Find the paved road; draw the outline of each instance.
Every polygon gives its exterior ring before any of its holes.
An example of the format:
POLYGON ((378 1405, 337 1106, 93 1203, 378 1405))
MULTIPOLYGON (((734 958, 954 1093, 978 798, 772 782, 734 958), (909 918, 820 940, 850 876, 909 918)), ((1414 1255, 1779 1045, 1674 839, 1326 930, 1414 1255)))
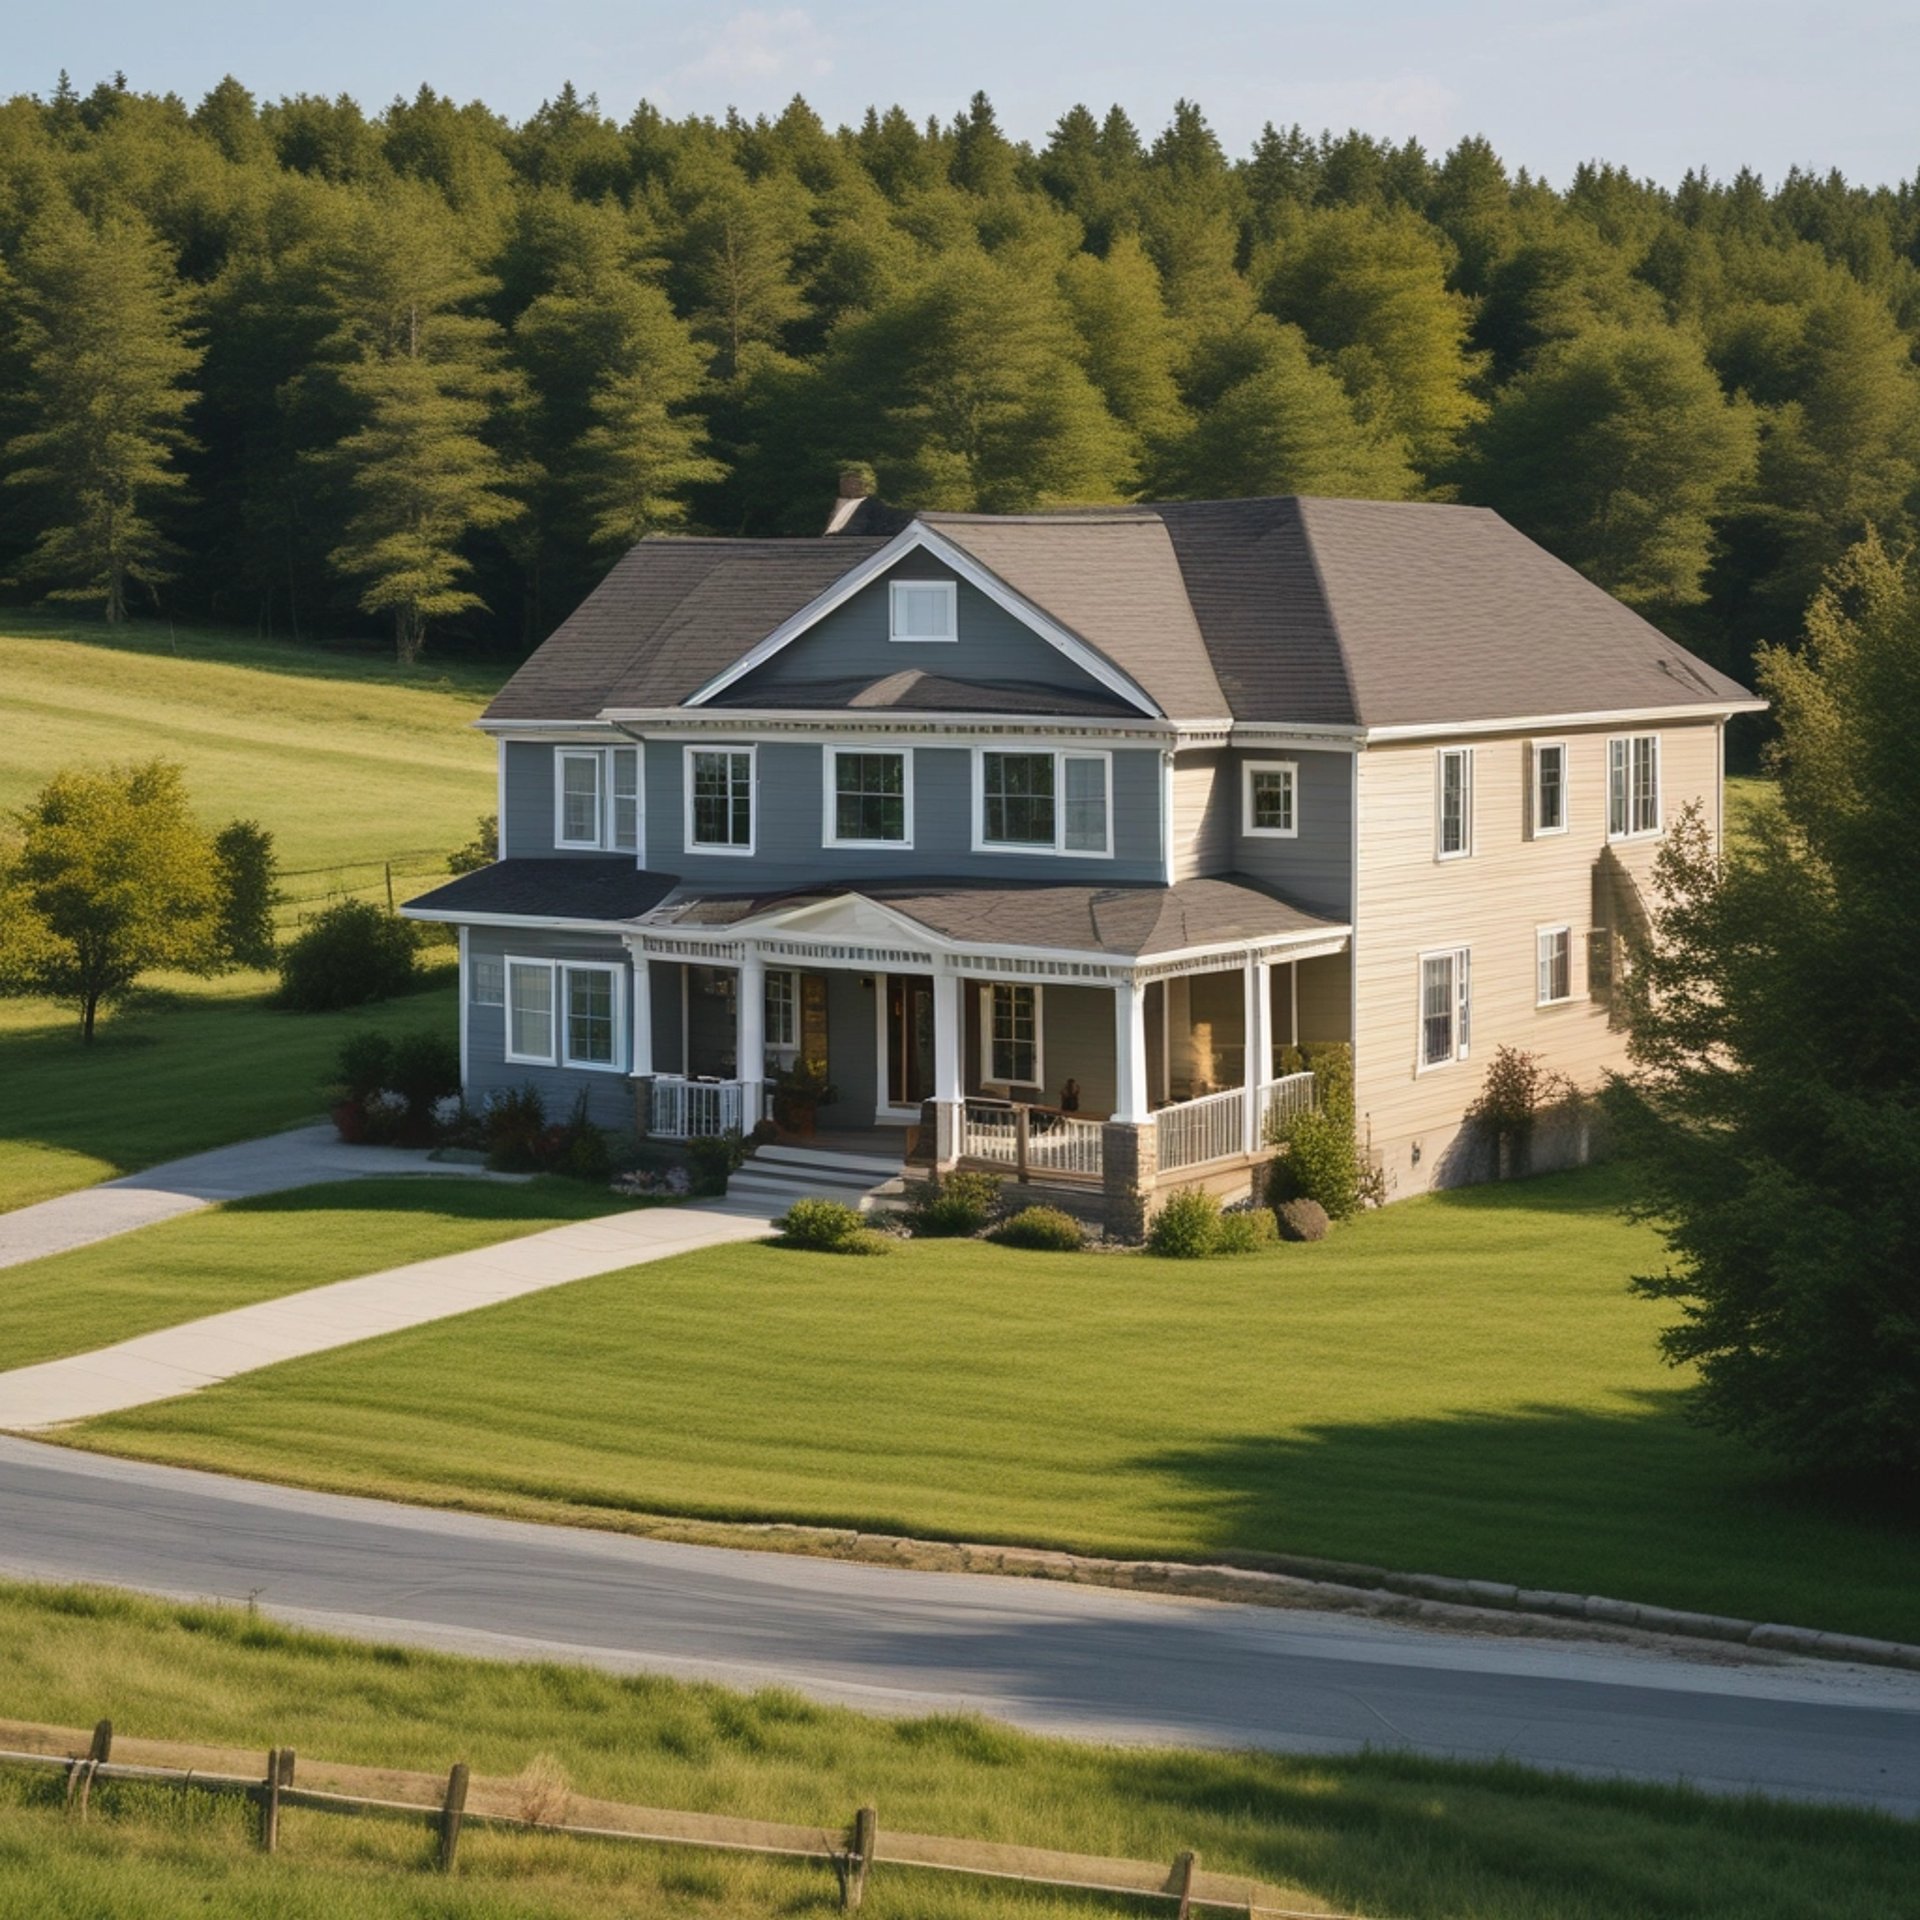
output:
POLYGON ((471 1166, 431 1161, 426 1151, 385 1147, 347 1146, 330 1123, 301 1127, 200 1153, 0 1214, 0 1268, 90 1244, 229 1200, 327 1181, 398 1173, 516 1180, 471 1166))
POLYGON ((1343 1616, 1155 1599, 1028 1580, 935 1574, 623 1538, 293 1491, 102 1458, 0 1436, 0 1574, 106 1582, 175 1595, 245 1599, 305 1625, 505 1657, 553 1657, 750 1686, 784 1683, 814 1697, 889 1713, 969 1708, 1041 1731, 1117 1740, 1341 1751, 1368 1744, 1593 1772, 1689 1779, 1710 1788, 1857 1801, 1920 1815, 1920 1675, 1783 1659, 1718 1665, 1637 1649, 1424 1631, 1343 1616))

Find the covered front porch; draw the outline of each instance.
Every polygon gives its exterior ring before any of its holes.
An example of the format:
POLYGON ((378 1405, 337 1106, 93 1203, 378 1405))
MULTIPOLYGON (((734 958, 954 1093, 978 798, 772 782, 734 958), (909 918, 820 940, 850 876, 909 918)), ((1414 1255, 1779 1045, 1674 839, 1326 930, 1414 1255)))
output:
POLYGON ((931 1167, 980 1166, 1038 1185, 1078 1186, 1108 1196, 1107 1214, 1147 1216, 1156 1191, 1200 1179, 1229 1188, 1267 1156, 1273 1123, 1314 1100, 1299 1049, 1350 1037, 1347 931, 1316 922, 1198 951, 1134 955, 1043 953, 964 941, 861 896, 842 896, 734 924, 723 938, 646 933, 629 938, 636 978, 633 1063, 639 1120, 647 1131, 673 1139, 748 1130, 773 1113, 782 1076, 803 1061, 821 1066, 834 1096, 819 1107, 816 1124, 834 1132, 905 1127, 914 1160, 931 1167))

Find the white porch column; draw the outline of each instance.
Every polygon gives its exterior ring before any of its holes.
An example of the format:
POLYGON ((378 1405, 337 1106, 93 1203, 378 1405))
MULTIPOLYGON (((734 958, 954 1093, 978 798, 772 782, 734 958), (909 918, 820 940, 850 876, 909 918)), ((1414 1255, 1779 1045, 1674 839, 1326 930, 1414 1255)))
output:
POLYGON ((765 1055, 765 974, 763 958, 750 946, 743 953, 737 969, 735 1013, 736 1017, 735 1074, 742 1083, 742 1133, 750 1132, 762 1116, 764 1101, 765 1055))
POLYGON ((632 979, 631 1053, 630 1073, 633 1078, 649 1078, 654 1074, 653 1051, 653 1028, 650 965, 644 953, 636 949, 630 952, 632 979))
POLYGON ((1262 1146, 1263 1122, 1260 1088, 1271 1077, 1271 964, 1249 958, 1245 970, 1245 1021, 1246 1151, 1252 1155, 1262 1146))
POLYGON ((965 1077, 964 1072, 964 979, 956 972, 936 971, 933 977, 934 1011, 934 1080, 933 1097, 936 1104, 936 1159, 943 1165, 959 1158, 964 1134, 965 1077))
POLYGON ((1115 986, 1115 1056, 1116 1102, 1113 1117, 1117 1122, 1142 1123, 1152 1119, 1148 1090, 1145 1011, 1146 985, 1130 979, 1115 986))

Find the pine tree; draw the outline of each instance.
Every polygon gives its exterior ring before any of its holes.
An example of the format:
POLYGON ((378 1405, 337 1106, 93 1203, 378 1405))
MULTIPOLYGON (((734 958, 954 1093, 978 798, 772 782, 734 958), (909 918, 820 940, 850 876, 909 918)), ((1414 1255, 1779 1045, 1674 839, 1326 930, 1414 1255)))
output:
POLYGON ((508 492, 508 473, 484 432, 511 388, 499 364, 497 327, 468 310, 491 285, 464 261, 444 221, 432 225, 415 216, 443 205, 436 196, 395 193, 365 209, 346 257, 335 264, 330 286, 340 318, 331 348, 341 358, 337 384, 363 423, 328 456, 350 501, 342 536, 329 557, 337 570, 360 581, 359 608, 393 619, 397 657, 405 664, 419 659, 429 622, 479 608, 485 603, 465 583, 472 570, 464 545, 471 535, 504 525, 522 510, 508 492))
POLYGON ((185 483, 175 459, 188 443, 185 419, 196 397, 186 384, 203 356, 188 334, 186 301, 165 252, 147 229, 124 215, 110 215, 94 226, 62 206, 51 211, 29 231, 16 268, 16 334, 24 371, 24 411, 30 424, 6 444, 7 483, 28 490, 38 532, 22 571, 49 582, 51 598, 101 603, 110 623, 125 620, 130 586, 154 589, 169 578, 176 549, 161 528, 165 508, 178 505, 185 483))
POLYGON ((1192 424, 1159 446, 1149 473, 1149 489, 1162 496, 1197 498, 1299 493, 1394 499, 1408 497, 1416 484, 1399 445, 1361 423, 1337 377, 1312 361, 1301 333, 1259 313, 1242 327, 1207 337, 1196 345, 1184 380, 1192 424))
POLYGON ((1083 365, 1112 413, 1134 436, 1137 458, 1143 458, 1147 447, 1172 435, 1182 425, 1183 411, 1175 375, 1180 348, 1179 336, 1165 308, 1157 272, 1139 241, 1129 234, 1114 241, 1104 260, 1082 252, 1071 257, 1062 276, 1062 288, 1081 344, 1083 365))
POLYGON ((1502 512, 1520 528, 1630 604, 1655 611, 1695 603, 1714 544, 1716 521, 1734 509, 1754 470, 1758 430, 1751 406, 1727 400, 1694 338, 1673 329, 1595 332, 1554 350, 1503 392, 1476 440, 1464 482, 1469 496, 1502 512))

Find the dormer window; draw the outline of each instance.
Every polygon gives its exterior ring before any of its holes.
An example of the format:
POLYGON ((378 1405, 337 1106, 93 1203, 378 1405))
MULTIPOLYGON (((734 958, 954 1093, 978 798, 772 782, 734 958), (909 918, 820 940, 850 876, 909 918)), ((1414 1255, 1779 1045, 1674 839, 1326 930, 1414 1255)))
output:
POLYGON ((957 641, 957 585, 951 581, 895 580, 890 583, 890 639, 895 642, 936 643, 957 641))

